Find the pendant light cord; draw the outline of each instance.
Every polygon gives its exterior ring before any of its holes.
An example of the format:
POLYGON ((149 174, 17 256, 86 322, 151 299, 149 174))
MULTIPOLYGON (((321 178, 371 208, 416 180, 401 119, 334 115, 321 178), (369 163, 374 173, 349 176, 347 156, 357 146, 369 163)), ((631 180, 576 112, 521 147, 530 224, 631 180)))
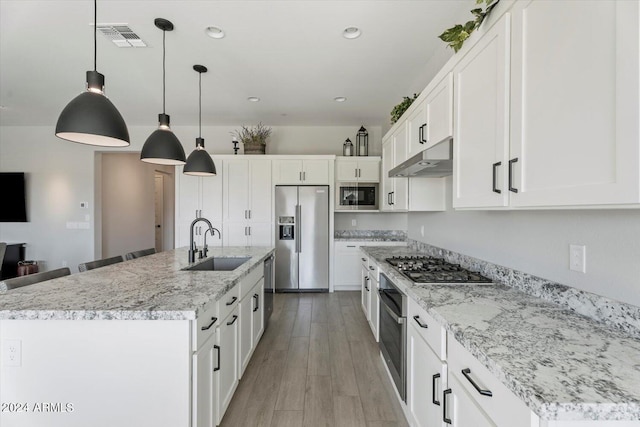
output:
POLYGON ((97 0, 94 0, 94 71, 97 71, 97 0))
POLYGON ((165 109, 166 89, 166 48, 165 44, 166 32, 167 31, 163 30, 163 114, 165 114, 165 109))
POLYGON ((202 84, 201 77, 202 79, 202 74, 203 73, 199 72, 199 138, 201 138, 201 122, 202 102, 202 84))

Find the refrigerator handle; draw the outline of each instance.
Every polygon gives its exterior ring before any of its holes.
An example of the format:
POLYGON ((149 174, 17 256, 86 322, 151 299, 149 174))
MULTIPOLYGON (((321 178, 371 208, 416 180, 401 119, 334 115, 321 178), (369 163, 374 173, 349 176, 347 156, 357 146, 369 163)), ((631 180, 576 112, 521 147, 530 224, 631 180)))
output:
POLYGON ((295 238, 296 240, 296 253, 300 253, 301 251, 301 235, 300 237, 301 231, 301 205, 296 205, 296 219, 295 217, 296 226, 297 230, 295 238))

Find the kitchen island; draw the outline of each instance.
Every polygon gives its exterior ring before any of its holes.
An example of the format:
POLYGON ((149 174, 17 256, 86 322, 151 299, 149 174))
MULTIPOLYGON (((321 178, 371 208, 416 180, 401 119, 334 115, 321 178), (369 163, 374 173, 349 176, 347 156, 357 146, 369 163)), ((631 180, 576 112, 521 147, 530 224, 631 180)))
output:
MULTIPOLYGON (((445 344, 449 369, 453 369, 452 353, 461 347, 495 378, 530 409, 533 418, 526 423, 513 420, 511 425, 562 426, 640 426, 640 340, 637 335, 615 328, 574 312, 563 306, 546 301, 504 284, 422 285, 413 283, 384 260, 390 256, 405 255, 439 255, 435 249, 431 253, 420 252, 411 247, 363 247, 362 251, 378 266, 379 270, 415 303, 419 305, 437 324, 429 324, 430 330, 440 327, 444 328, 445 344)), ((498 398, 495 389, 493 397, 477 395, 489 402, 498 398)), ((448 399, 453 402, 454 415, 460 414, 455 399, 448 399)), ((461 373, 449 371, 450 378, 461 373)), ((509 408, 501 407, 503 414, 509 408)))
POLYGON ((9 291, 0 291, 0 341, 2 345, 2 364, 0 368, 0 425, 15 426, 123 426, 146 425, 174 427, 216 422, 233 395, 244 360, 248 358, 260 337, 264 326, 257 313, 261 313, 263 261, 275 251, 272 247, 227 247, 211 249, 210 258, 248 257, 247 261, 232 271, 184 271, 189 265, 186 248, 169 251, 9 291), (248 313, 248 321, 242 324, 244 313, 248 313), (247 341, 243 336, 245 329, 249 336, 247 341))

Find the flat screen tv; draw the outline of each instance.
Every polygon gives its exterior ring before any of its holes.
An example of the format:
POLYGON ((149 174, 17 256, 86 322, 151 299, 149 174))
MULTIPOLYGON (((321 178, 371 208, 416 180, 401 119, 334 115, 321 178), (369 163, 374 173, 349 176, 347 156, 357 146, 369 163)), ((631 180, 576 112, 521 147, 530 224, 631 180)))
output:
POLYGON ((25 178, 25 173, 12 173, 0 172, 0 222, 27 222, 26 207, 25 178))

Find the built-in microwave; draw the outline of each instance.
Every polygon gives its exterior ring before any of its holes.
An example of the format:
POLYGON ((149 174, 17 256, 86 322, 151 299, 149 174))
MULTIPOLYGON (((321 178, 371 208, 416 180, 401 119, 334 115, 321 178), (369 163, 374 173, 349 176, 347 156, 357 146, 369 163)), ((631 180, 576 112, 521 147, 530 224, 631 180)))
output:
POLYGON ((335 210, 378 210, 378 183, 339 182, 336 189, 336 199, 335 210))

